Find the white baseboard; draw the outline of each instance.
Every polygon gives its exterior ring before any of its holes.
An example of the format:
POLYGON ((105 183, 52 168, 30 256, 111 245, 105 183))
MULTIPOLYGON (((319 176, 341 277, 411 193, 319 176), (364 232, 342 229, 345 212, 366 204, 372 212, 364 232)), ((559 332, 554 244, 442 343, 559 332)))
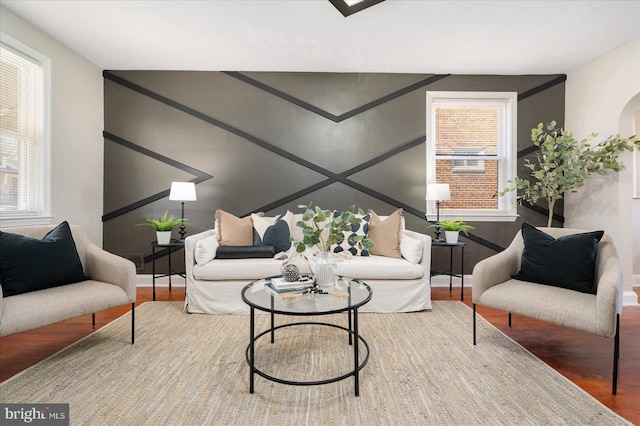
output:
MULTIPOLYGON (((449 275, 437 275, 431 277, 431 287, 449 287, 450 279, 449 275)), ((472 279, 472 275, 468 275, 464 274, 464 287, 471 287, 472 279)), ((459 287, 461 282, 461 278, 454 276, 452 280, 452 285, 455 287, 459 287)))
MULTIPOLYGON (((625 291, 623 294, 623 306, 638 306, 638 295, 633 291, 625 291)), ((439 275, 431 277, 431 287, 449 287, 449 276, 445 275, 439 275)), ((137 277, 137 287, 151 287, 153 283, 151 274, 139 274, 137 277)), ((180 275, 174 274, 171 278, 172 287, 185 287, 185 278, 181 277, 180 275)), ((168 277, 156 278, 156 287, 168 287, 169 281, 168 277)), ((464 275, 464 284, 465 288, 472 286, 472 275, 464 275)), ((453 277, 452 283, 454 287, 459 287, 461 280, 459 277, 453 277)), ((636 280, 640 281, 640 276, 634 275, 633 287, 639 287, 636 280)))
POLYGON ((635 287, 640 287, 640 275, 633 275, 632 278, 632 286, 635 287))
MULTIPOLYGON (((152 287, 153 283, 152 274, 138 274, 136 277, 137 287, 152 287)), ((172 287, 185 287, 185 278, 179 275, 175 274, 171 276, 171 281, 172 287)), ((169 277, 163 277, 159 278, 156 278, 156 287, 168 287, 169 283, 169 277)))
POLYGON ((638 299, 638 295, 633 290, 631 291, 625 291, 623 294, 623 306, 639 306, 638 299))

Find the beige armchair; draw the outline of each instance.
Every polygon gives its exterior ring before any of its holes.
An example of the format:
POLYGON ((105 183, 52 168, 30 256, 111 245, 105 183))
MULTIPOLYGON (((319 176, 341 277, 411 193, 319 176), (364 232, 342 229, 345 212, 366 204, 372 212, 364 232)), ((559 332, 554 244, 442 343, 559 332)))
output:
MULTIPOLYGON (((524 244, 522 234, 520 231, 506 250, 480 262, 474 267, 472 284, 473 294, 473 344, 476 345, 476 304, 509 312, 509 326, 511 326, 511 313, 545 321, 614 339, 614 352, 612 393, 617 394, 617 385, 619 350, 619 324, 622 311, 622 280, 618 256, 611 237, 605 234, 598 244, 594 283, 597 287, 596 294, 583 293, 558 287, 516 280, 511 277, 519 271, 524 244)), ((537 228, 555 238, 588 231, 560 228, 537 228)))
MULTIPOLYGON (((95 326, 95 312, 131 303, 132 321, 131 343, 134 344, 135 330, 136 272, 135 265, 130 261, 103 250, 92 243, 86 234, 79 226, 71 225, 71 231, 84 272, 91 279, 76 283, 0 298, 0 337, 12 334, 88 314, 92 314, 93 326, 95 326)), ((1 229, 1 231, 41 239, 56 226, 34 226, 7 228, 1 229)), ((2 253, 2 256, 9 255, 12 253, 2 253)))

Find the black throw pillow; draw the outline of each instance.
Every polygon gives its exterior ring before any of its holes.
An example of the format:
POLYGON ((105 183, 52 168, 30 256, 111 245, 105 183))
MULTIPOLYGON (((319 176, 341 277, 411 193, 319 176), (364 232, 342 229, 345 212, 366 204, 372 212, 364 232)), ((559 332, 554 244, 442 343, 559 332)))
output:
POLYGON ((2 278, 3 298, 15 295, 73 283, 89 279, 84 274, 83 270, 70 229, 69 224, 65 221, 52 230, 40 240, 20 235, 0 231, 0 274, 2 278))
POLYGON ((594 284, 595 262, 598 247, 598 243, 604 234, 604 230, 564 236, 556 239, 528 224, 523 223, 522 232, 524 243, 520 271, 513 278, 520 280, 555 286, 587 293, 594 293, 594 284))
POLYGON ((252 246, 219 246, 216 252, 216 259, 234 259, 257 258, 273 258, 276 253, 275 247, 271 245, 256 245, 252 246))

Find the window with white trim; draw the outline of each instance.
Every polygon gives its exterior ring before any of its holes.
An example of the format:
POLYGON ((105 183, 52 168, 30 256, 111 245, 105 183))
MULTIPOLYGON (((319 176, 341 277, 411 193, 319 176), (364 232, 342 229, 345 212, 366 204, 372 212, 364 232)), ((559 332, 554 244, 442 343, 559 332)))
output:
POLYGON ((50 205, 50 110, 49 106, 50 80, 50 59, 31 48, 1 32, 0 37, 0 226, 11 226, 49 223, 51 218, 50 205))
MULTIPOLYGON (((517 127, 517 92, 427 92, 427 184, 438 183, 448 183, 452 199, 442 201, 440 207, 440 218, 462 217, 466 221, 513 221, 518 216, 512 192, 501 198, 495 194, 507 187, 507 181, 516 177, 517 155, 516 147, 517 127)), ((436 220, 435 201, 427 201, 427 219, 436 220)))

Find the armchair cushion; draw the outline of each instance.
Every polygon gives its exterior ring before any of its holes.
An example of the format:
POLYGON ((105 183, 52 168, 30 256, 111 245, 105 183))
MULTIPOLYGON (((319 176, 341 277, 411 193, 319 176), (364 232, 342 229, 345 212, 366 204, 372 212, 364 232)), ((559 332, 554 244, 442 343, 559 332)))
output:
POLYGON ((0 231, 0 246, 3 254, 0 258, 0 275, 2 279, 3 298, 20 294, 59 286, 87 280, 70 229, 69 224, 65 221, 45 235, 41 240, 17 234, 9 233, 0 231))
POLYGON ((522 234, 524 241, 520 271, 512 277, 519 280, 555 286, 586 293, 595 293, 594 278, 596 257, 599 243, 605 231, 597 231, 563 236, 556 239, 550 235, 524 222, 522 226, 522 234))

